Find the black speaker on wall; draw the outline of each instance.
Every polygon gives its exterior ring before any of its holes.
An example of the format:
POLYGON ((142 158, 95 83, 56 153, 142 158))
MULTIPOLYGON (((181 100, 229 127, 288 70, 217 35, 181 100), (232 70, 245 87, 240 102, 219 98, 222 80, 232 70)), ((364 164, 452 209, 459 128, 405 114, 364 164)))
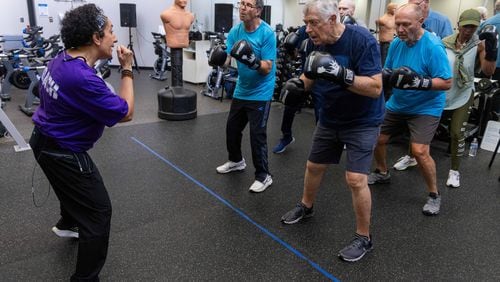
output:
POLYGON ((271 24, 271 6, 269 5, 265 5, 264 8, 261 13, 261 19, 263 19, 266 23, 271 24))
POLYGON ((136 16, 136 4, 127 4, 121 3, 120 6, 120 23, 121 27, 137 27, 136 16))
POLYGON ((215 17, 214 27, 214 31, 217 32, 223 32, 228 33, 231 28, 233 24, 233 4, 215 4, 215 12, 214 19, 215 17))

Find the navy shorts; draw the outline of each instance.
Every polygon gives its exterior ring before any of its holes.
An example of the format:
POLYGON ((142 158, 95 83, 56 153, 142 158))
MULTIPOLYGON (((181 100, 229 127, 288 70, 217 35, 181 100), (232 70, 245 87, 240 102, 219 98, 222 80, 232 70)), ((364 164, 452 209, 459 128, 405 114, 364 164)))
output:
POLYGON ((373 153, 380 131, 380 127, 367 127, 351 128, 338 130, 324 127, 319 123, 314 132, 312 145, 308 160, 314 163, 323 164, 338 164, 344 149, 344 144, 346 147, 346 170, 352 172, 365 174, 369 174, 372 162, 373 153))

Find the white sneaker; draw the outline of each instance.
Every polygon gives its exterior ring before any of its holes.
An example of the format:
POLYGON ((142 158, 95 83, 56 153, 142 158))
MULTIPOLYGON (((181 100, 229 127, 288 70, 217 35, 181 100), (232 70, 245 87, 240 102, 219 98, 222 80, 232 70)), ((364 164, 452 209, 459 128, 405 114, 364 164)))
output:
POLYGON ((446 185, 450 187, 457 188, 460 186, 460 174, 458 171, 454 170, 450 170, 446 184, 446 185))
POLYGON ((66 229, 60 229, 55 226, 51 228, 53 229, 52 230, 58 237, 67 238, 77 238, 78 240, 79 236, 78 227, 74 227, 66 229))
POLYGON ((416 159, 407 155, 406 155, 402 157, 394 164, 393 168, 400 171, 405 170, 409 167, 416 166, 417 164, 417 163, 416 159))
POLYGON ((217 172, 223 174, 228 173, 234 171, 238 171, 243 170, 246 168, 246 164, 244 159, 240 160, 242 161, 236 162, 229 161, 220 166, 216 168, 217 172))
POLYGON ((268 174, 263 182, 256 180, 254 182, 250 187, 249 189, 251 192, 255 192, 257 193, 262 192, 268 187, 272 184, 273 181, 272 180, 271 175, 268 174))

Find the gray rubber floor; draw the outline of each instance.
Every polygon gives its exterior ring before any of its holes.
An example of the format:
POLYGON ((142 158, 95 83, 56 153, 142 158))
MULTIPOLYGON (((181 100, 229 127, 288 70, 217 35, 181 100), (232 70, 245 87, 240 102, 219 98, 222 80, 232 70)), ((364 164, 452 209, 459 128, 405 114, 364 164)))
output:
MULTIPOLYGON (((214 168, 226 161, 225 128, 229 99, 222 102, 198 95, 199 116, 193 120, 177 122, 156 119, 156 93, 163 83, 147 79, 148 71, 143 70, 136 80, 137 121, 108 129, 90 153, 103 175, 113 206, 112 226, 108 258, 101 274, 102 281, 189 281, 208 280, 231 281, 316 281, 331 280, 356 281, 500 281, 499 230, 498 217, 500 213, 500 186, 497 179, 500 174, 500 159, 495 162, 491 170, 486 169, 492 152, 480 150, 477 157, 463 159, 461 189, 445 188, 450 159, 446 154, 446 145, 438 142, 433 145, 432 154, 437 163, 438 183, 443 199, 441 215, 426 218, 421 211, 426 195, 422 178, 416 167, 402 172, 394 172, 391 184, 372 186, 373 209, 372 231, 375 249, 358 263, 344 263, 337 258, 337 252, 351 240, 355 228, 350 193, 344 181, 343 163, 328 170, 316 203, 314 217, 295 225, 287 226, 280 223, 279 218, 297 203, 301 197, 304 169, 314 125, 314 115, 307 109, 297 116, 294 126, 296 142, 280 155, 268 154, 274 182, 264 193, 256 194, 247 192, 254 178, 247 130, 244 134, 243 151, 249 165, 245 171, 226 175, 218 175, 214 168)), ((31 151, 14 153, 12 140, 1 140, 0 149, 0 281, 66 281, 73 272, 76 259, 77 241, 58 238, 49 230, 58 219, 58 202, 35 162, 31 151), (34 185, 36 208, 32 196, 32 180, 34 185)), ((268 126, 270 148, 279 140, 282 107, 276 103, 272 108, 268 126)), ((28 139, 30 129, 30 118, 18 116, 14 98, 5 109, 28 139)), ((406 145, 397 143, 389 146, 388 158, 391 164, 406 152, 406 145)), ((201 86, 185 85, 197 89, 201 86)))

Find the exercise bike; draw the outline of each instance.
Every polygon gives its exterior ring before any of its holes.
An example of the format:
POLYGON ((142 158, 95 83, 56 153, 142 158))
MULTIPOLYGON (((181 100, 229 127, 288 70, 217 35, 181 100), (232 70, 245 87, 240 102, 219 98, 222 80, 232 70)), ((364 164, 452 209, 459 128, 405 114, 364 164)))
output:
POLYGON ((150 74, 150 78, 155 79, 162 81, 167 79, 167 74, 166 72, 171 70, 171 56, 167 49, 166 40, 162 34, 154 32, 151 32, 155 40, 153 43, 154 47, 154 53, 159 56, 155 61, 153 67, 154 74, 150 74))
MULTIPOLYGON (((482 140, 487 123, 491 120, 498 121, 500 117, 497 112, 498 100, 500 97, 500 86, 498 81, 493 81, 487 78, 476 79, 475 78, 476 91, 474 94, 474 100, 467 124, 466 124, 464 133, 465 139, 471 139, 475 137, 482 140)), ((449 126, 451 118, 445 111, 435 134, 435 138, 439 140, 448 142, 450 137, 449 126)))

